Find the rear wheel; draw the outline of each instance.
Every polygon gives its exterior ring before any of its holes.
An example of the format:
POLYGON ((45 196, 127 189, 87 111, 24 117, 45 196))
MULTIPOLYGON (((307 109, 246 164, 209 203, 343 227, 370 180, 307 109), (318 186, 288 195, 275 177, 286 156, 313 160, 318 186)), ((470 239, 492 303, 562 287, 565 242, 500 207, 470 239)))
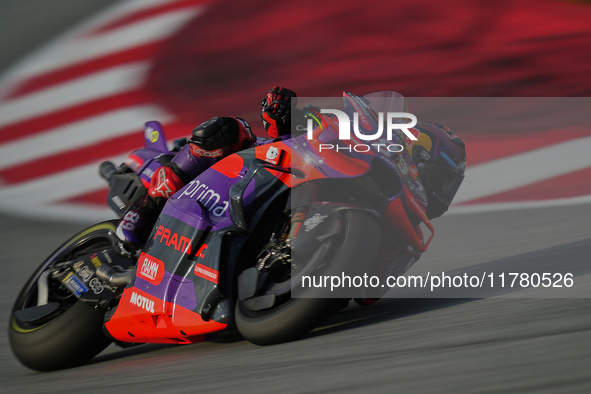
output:
MULTIPOLYGON (((299 284, 303 275, 336 275, 357 266, 362 262, 372 262, 377 255, 380 238, 380 227, 374 218, 368 214, 358 210, 348 210, 340 213, 339 233, 326 239, 317 249, 316 253, 307 261, 284 275, 270 274, 265 283, 255 296, 263 299, 271 297, 275 300, 271 308, 248 308, 249 300, 237 300, 235 313, 237 327, 244 338, 257 345, 270 345, 298 339, 320 324, 323 320, 340 308, 348 299, 339 298, 291 298, 292 281, 299 284)), ((314 294, 302 294, 306 297, 314 297, 314 294)))
POLYGON ((49 257, 30 278, 21 291, 12 309, 9 327, 9 340, 13 353, 22 364, 32 369, 43 371, 55 370, 77 366, 85 363, 109 345, 111 341, 103 334, 102 329, 105 311, 97 310, 90 306, 79 301, 58 282, 47 277, 48 295, 46 301, 40 300, 38 284, 43 275, 47 276, 47 271, 52 264, 73 259, 79 255, 113 246, 113 239, 109 232, 115 232, 117 220, 97 224, 79 233, 66 242, 49 257))

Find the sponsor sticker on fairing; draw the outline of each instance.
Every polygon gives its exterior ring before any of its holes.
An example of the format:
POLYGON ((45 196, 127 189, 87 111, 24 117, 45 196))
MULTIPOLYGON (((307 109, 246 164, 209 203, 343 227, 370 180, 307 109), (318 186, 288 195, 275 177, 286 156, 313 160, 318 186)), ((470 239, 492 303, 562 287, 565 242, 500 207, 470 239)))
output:
POLYGON ((154 304, 155 306, 155 301, 148 298, 144 296, 140 295, 135 292, 132 292, 132 294, 130 298, 130 303, 150 313, 155 313, 154 304))
POLYGON ((119 209, 123 209, 125 208, 125 204, 118 195, 115 196, 111 198, 111 199, 119 209))
POLYGON ((124 164, 128 167, 133 171, 136 171, 143 163, 143 159, 140 158, 132 154, 125 160, 124 164))
POLYGON ((305 232, 309 232, 315 228, 325 220, 328 216, 327 214, 323 215, 319 213, 317 213, 311 217, 306 219, 303 224, 305 228, 305 232))
POLYGON ((192 243, 190 239, 175 232, 171 232, 171 230, 167 228, 160 225, 157 230, 155 234, 153 239, 159 241, 167 246, 172 247, 176 250, 190 255, 192 248, 192 243))
POLYGON ((93 264, 95 268, 99 268, 98 267, 103 264, 102 263, 98 257, 96 252, 95 254, 91 255, 90 258, 90 259, 93 264))
POLYGON ((80 269, 77 273, 82 279, 84 282, 88 282, 89 280, 93 274, 87 266, 84 266, 80 268, 80 269))
POLYGON ((102 253, 103 255, 106 259, 109 264, 112 264, 113 261, 111 257, 107 251, 105 250, 104 249, 102 253))
POLYGON ((67 288, 78 297, 82 294, 88 291, 88 289, 79 277, 72 272, 70 272, 62 281, 67 288))
POLYGON ((165 269, 162 261, 156 258, 145 253, 142 253, 138 259, 137 268, 137 276, 155 285, 159 285, 163 278, 165 269))
POLYGON ((229 200, 221 201, 221 195, 211 188, 202 181, 198 180, 194 180, 189 182, 179 197, 188 196, 201 203, 208 211, 212 212, 214 216, 219 217, 223 215, 228 210, 229 204, 229 200))
POLYGON ((105 287, 105 286, 98 278, 94 278, 90 281, 89 285, 92 290, 93 290, 94 294, 98 294, 102 293, 105 287))
POLYGON ((280 152, 278 148, 273 146, 270 146, 266 154, 266 161, 275 164, 277 164, 277 156, 278 158, 280 152))
POLYGON ((194 271, 195 275, 217 284, 218 283, 219 273, 218 271, 204 265, 200 264, 196 264, 194 268, 194 271))
POLYGON ((153 128, 149 126, 146 126, 144 132, 145 139, 151 141, 149 142, 155 143, 158 139, 160 135, 158 131, 153 128))

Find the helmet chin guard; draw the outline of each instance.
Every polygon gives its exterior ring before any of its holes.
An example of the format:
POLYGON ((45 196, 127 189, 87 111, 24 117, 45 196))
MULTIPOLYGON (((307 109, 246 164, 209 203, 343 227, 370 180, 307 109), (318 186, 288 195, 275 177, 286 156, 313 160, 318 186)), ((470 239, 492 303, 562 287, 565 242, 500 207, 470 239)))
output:
POLYGON ((446 127, 435 123, 420 122, 415 128, 419 131, 419 137, 411 146, 412 157, 420 174, 421 180, 426 190, 428 202, 427 215, 430 219, 441 216, 447 210, 460 186, 464 178, 466 159, 465 146, 462 140, 446 127))

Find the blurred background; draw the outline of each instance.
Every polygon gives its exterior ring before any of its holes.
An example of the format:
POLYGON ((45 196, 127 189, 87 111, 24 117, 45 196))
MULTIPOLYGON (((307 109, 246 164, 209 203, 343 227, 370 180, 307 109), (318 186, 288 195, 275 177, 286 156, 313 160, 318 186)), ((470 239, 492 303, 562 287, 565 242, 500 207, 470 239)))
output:
POLYGON ((435 223, 437 236, 412 273, 491 268, 557 269, 566 261, 579 269, 574 282, 588 284, 578 293, 584 299, 458 300, 384 300, 367 310, 347 309, 303 341, 260 349, 243 341, 176 347, 144 347, 126 350, 110 348, 92 365, 52 374, 36 374, 22 368, 9 352, 5 329, 0 330, 0 374, 5 385, 0 390, 36 392, 115 391, 170 392, 172 378, 177 393, 188 389, 254 392, 359 392, 369 390, 391 393, 393 386, 405 392, 589 392, 591 383, 589 350, 591 323, 589 312, 590 256, 591 150, 591 2, 559 0, 338 1, 120 0, 0 0, 0 308, 5 318, 21 285, 49 252, 84 225, 115 216, 105 205, 106 183, 98 177, 97 165, 105 159, 121 163, 129 152, 141 146, 144 121, 161 120, 169 140, 190 135, 191 129, 209 117, 235 115, 248 119, 257 135, 264 134, 258 113, 262 96, 274 85, 288 86, 303 97, 339 97, 344 89, 359 94, 380 90, 396 90, 409 98, 410 112, 425 113, 454 130, 467 143, 467 177, 450 212, 435 223), (466 113, 473 114, 480 122, 461 122, 466 113))
MULTIPOLYGON (((0 81, 0 210, 51 218, 75 218, 93 220, 110 214, 103 208, 107 190, 94 169, 104 158, 121 162, 127 153, 142 145, 141 128, 145 120, 161 120, 169 140, 188 136, 194 126, 213 116, 242 116, 260 136, 263 132, 258 113, 262 96, 274 85, 283 85, 307 97, 339 97, 344 89, 360 94, 381 90, 395 90, 408 97, 580 97, 573 105, 586 114, 591 87, 591 3, 555 0, 479 1, 452 0, 444 4, 431 0, 409 2, 305 1, 300 2, 167 0, 83 1, 1 0, 0 5, 0 66, 3 71, 0 81)), ((506 155, 499 144, 491 155, 491 141, 502 144, 516 138, 516 130, 501 125, 490 127, 491 118, 476 127, 444 123, 468 143, 468 167, 506 155)), ((540 127, 520 127, 519 152, 544 147, 556 141, 556 133, 539 139, 540 127)), ((566 140, 590 135, 585 119, 578 119, 575 127, 552 127, 566 140)), ((590 175, 591 161, 554 175, 587 169, 573 176, 577 191, 565 197, 591 194, 578 180, 590 175)), ((541 180, 523 173, 524 184, 541 180)), ((527 197, 539 200, 539 191, 527 197)), ((463 109, 467 101, 454 106, 463 109)))

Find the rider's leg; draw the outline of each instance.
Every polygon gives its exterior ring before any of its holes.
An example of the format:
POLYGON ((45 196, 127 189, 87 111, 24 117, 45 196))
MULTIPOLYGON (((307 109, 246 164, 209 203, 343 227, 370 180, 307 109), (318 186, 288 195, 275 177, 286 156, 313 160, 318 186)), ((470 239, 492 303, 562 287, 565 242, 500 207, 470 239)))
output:
POLYGON ((146 241, 167 199, 186 184, 177 173, 178 171, 174 165, 165 165, 157 170, 153 176, 147 194, 135 201, 127 210, 120 221, 116 230, 116 234, 127 249, 134 250, 141 248, 146 241))

